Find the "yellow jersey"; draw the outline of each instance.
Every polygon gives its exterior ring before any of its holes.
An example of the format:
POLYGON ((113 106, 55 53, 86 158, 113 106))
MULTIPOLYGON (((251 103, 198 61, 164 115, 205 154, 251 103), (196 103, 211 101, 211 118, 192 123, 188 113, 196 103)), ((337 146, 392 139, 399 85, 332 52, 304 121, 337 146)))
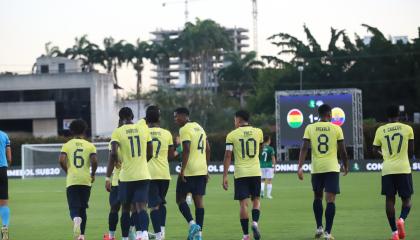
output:
POLYGON ((409 140, 414 140, 414 135, 412 127, 402 123, 397 122, 395 123, 390 123, 382 126, 377 129, 374 140, 373 145, 381 148, 382 155, 384 160, 382 168, 382 175, 397 174, 407 174, 411 173, 411 170, 408 153, 408 144, 409 140))
POLYGON ((66 187, 74 185, 80 185, 91 186, 90 163, 90 159, 91 155, 96 154, 96 148, 93 144, 86 140, 82 139, 72 139, 66 143, 62 146, 61 153, 67 154, 67 168, 66 187))
POLYGON ((173 146, 173 140, 172 136, 170 132, 164 129, 158 127, 149 128, 152 140, 153 146, 153 157, 149 160, 148 165, 152 180, 153 179, 169 180, 171 179, 169 166, 168 159, 168 154, 169 148, 173 146))
POLYGON ((311 153, 312 157, 311 168, 311 173, 313 174, 329 172, 340 172, 340 166, 338 162, 338 153, 337 142, 345 140, 344 139, 342 128, 329 122, 317 122, 307 126, 305 130, 303 138, 310 141, 312 150, 311 153))
POLYGON ((119 176, 119 180, 122 182, 127 182, 134 181, 151 179, 147 164, 147 145, 151 140, 150 134, 147 125, 130 124, 126 124, 114 130, 113 134, 112 132, 111 142, 117 142, 120 150, 118 154, 118 158, 121 162, 121 170, 119 176))
POLYGON ((184 126, 180 128, 179 132, 180 138, 181 143, 186 142, 190 142, 190 147, 189 158, 185 169, 184 176, 194 176, 207 175, 208 171, 207 169, 206 152, 206 145, 207 137, 205 132, 201 126, 197 123, 193 122, 187 122, 184 126))
POLYGON ((232 131, 227 135, 226 140, 226 146, 233 146, 234 163, 235 167, 234 173, 234 177, 237 178, 259 176, 261 176, 260 161, 259 163, 260 146, 263 142, 263 133, 261 129, 250 126, 242 126, 232 131))
POLYGON ((147 126, 146 120, 143 118, 141 119, 136 123, 140 126, 146 125, 147 126))

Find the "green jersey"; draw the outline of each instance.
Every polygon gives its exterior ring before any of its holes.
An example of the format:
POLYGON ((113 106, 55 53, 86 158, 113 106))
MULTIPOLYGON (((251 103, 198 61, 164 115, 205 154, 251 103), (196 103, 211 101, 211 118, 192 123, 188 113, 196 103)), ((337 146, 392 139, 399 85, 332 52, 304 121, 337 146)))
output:
POLYGON ((260 156, 260 167, 263 168, 272 168, 272 157, 274 156, 275 152, 274 148, 268 145, 264 145, 266 146, 263 146, 260 156))

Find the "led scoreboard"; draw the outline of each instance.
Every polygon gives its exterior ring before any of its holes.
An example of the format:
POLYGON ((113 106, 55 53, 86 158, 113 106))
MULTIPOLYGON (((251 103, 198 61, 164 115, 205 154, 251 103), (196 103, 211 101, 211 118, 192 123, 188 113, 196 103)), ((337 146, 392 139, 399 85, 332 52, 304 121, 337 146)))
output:
POLYGON ((319 121, 319 117, 317 111, 319 106, 326 103, 332 107, 332 123, 340 126, 343 130, 346 144, 351 146, 360 145, 360 140, 357 135, 361 133, 361 104, 359 109, 355 109, 357 104, 355 104, 359 94, 361 99, 361 91, 356 89, 334 89, 332 90, 316 90, 294 91, 284 91, 276 92, 276 114, 278 151, 285 148, 298 148, 302 143, 302 138, 304 133, 305 127, 309 124, 319 121))

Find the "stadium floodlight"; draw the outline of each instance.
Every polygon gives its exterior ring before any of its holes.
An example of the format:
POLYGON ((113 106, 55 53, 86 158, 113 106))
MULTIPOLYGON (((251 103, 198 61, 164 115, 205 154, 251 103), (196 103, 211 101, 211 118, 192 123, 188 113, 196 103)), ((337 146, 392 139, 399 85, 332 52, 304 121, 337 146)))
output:
POLYGON ((298 70, 300 74, 300 90, 304 89, 303 88, 302 84, 303 86, 303 83, 302 76, 304 68, 302 65, 300 66, 298 66, 298 70))
MULTIPOLYGON (((56 143, 52 144, 23 144, 21 147, 21 169, 12 173, 16 177, 26 178, 39 177, 43 177, 64 176, 65 174, 60 167, 58 161, 59 156, 63 143, 56 143)), ((109 142, 93 142, 97 150, 98 160, 98 168, 97 173, 101 174, 105 173, 107 163, 108 159, 109 147, 108 148, 109 142)))

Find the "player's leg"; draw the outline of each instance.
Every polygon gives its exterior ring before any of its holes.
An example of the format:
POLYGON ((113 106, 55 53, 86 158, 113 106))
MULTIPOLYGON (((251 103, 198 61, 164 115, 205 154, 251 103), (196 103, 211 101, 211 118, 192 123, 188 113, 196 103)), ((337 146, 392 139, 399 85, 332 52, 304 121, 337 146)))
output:
POLYGON ((324 174, 325 185, 326 199, 327 204, 325 212, 326 223, 325 230, 325 238, 328 239, 334 239, 331 235, 334 219, 336 211, 336 207, 335 203, 336 195, 340 193, 339 180, 339 173, 337 172, 329 172, 324 174))
POLYGON ((124 240, 128 240, 129 233, 130 227, 130 212, 132 204, 132 201, 134 194, 132 183, 133 182, 120 182, 118 189, 118 195, 119 199, 121 202, 122 209, 120 210, 122 211, 120 219, 121 232, 123 239, 124 240))
POLYGON ((129 239, 131 240, 135 240, 136 238, 136 228, 135 223, 138 216, 136 205, 137 204, 133 203, 131 204, 130 215, 130 222, 129 239))
POLYGON ((136 239, 148 240, 148 236, 149 218, 147 211, 148 196, 149 192, 150 182, 149 180, 140 180, 142 181, 137 181, 133 184, 135 184, 135 191, 134 195, 133 200, 136 204, 137 215, 139 215, 135 219, 136 231, 137 229, 136 235, 136 239))
POLYGON ((161 220, 160 219, 161 227, 161 239, 164 239, 165 237, 166 216, 167 215, 166 206, 166 197, 169 187, 170 181, 168 180, 163 180, 160 185, 160 191, 162 202, 159 208, 161 220))
POLYGON ((267 197, 270 199, 272 199, 272 180, 274 176, 274 169, 272 168, 268 168, 267 171, 267 197))
MULTIPOLYGON (((252 227, 254 239, 258 240, 259 238, 260 240, 261 236, 258 224, 260 216, 260 191, 261 193, 260 185, 258 184, 261 180, 261 178, 259 177, 249 177, 248 180, 249 190, 253 206, 252 207, 252 227)), ((269 196, 268 193, 267 196, 269 196)))
POLYGON ((156 235, 156 238, 160 240, 161 236, 161 226, 160 205, 162 201, 159 194, 159 181, 157 180, 153 180, 150 182, 149 193, 149 197, 148 206, 150 209, 150 216, 152 223, 153 228, 156 235))
POLYGON ((408 216, 409 213, 412 205, 411 198, 412 193, 413 195, 413 190, 412 175, 410 174, 398 174, 397 178, 397 189, 398 193, 401 198, 402 202, 402 206, 400 216, 398 220, 397 221, 397 227, 400 239, 404 239, 406 236, 405 225, 405 221, 408 216))
POLYGON ((264 196, 265 189, 266 179, 266 171, 265 171, 266 169, 265 168, 261 168, 261 193, 260 197, 263 198, 264 196))
POLYGON ((82 220, 80 228, 81 232, 80 237, 79 235, 79 240, 84 240, 85 230, 86 230, 87 218, 87 214, 86 209, 87 209, 89 205, 88 204, 90 198, 91 188, 92 187, 86 186, 80 186, 81 206, 81 207, 79 210, 79 215, 82 220))
POLYGON ((107 238, 103 238, 109 240, 114 240, 115 238, 115 234, 118 223, 118 212, 120 211, 121 205, 121 204, 118 197, 118 186, 113 186, 110 193, 109 198, 110 210, 108 218, 108 224, 109 226, 107 238))
POLYGON ((392 237, 394 240, 399 238, 396 224, 395 213, 395 203, 396 187, 393 175, 384 175, 386 176, 382 176, 381 182, 382 186, 382 190, 381 193, 386 196, 385 207, 386 213, 390 228, 391 228, 392 232, 392 237))
POLYGON ((248 240, 250 239, 249 234, 249 223, 248 208, 248 204, 249 198, 247 198, 239 200, 240 208, 240 222, 243 233, 243 240, 248 240))
POLYGON ((195 235, 199 232, 200 228, 196 223, 193 218, 191 212, 191 211, 186 201, 186 198, 187 194, 191 192, 190 187, 192 183, 192 178, 190 177, 185 177, 186 181, 185 182, 180 179, 182 178, 178 178, 177 182, 176 191, 176 202, 178 206, 181 213, 189 225, 189 229, 188 238, 190 240, 192 240, 195 235))
POLYGON ((204 217, 205 213, 204 204, 204 195, 206 194, 207 176, 195 176, 197 177, 193 177, 194 181, 193 188, 191 189, 195 206, 195 216, 196 222, 200 229, 198 236, 195 237, 196 240, 200 240, 202 235, 203 225, 204 227, 204 217))
POLYGON ((81 232, 81 227, 82 219, 80 216, 80 209, 82 205, 81 202, 81 195, 78 186, 71 186, 67 187, 66 192, 69 210, 71 220, 73 221, 73 233, 74 237, 79 237, 79 236, 81 232))
POLYGON ((316 229, 315 238, 321 238, 324 234, 323 226, 322 222, 323 214, 323 191, 325 186, 324 183, 324 176, 321 174, 312 174, 311 177, 312 186, 314 194, 313 206, 313 210, 316 222, 316 229))
POLYGON ((10 210, 8 206, 8 186, 7 169, 6 167, 2 167, 1 169, 0 167, 0 217, 2 221, 1 236, 2 234, 3 239, 8 239, 9 233, 8 229, 9 225, 10 217, 10 210))

